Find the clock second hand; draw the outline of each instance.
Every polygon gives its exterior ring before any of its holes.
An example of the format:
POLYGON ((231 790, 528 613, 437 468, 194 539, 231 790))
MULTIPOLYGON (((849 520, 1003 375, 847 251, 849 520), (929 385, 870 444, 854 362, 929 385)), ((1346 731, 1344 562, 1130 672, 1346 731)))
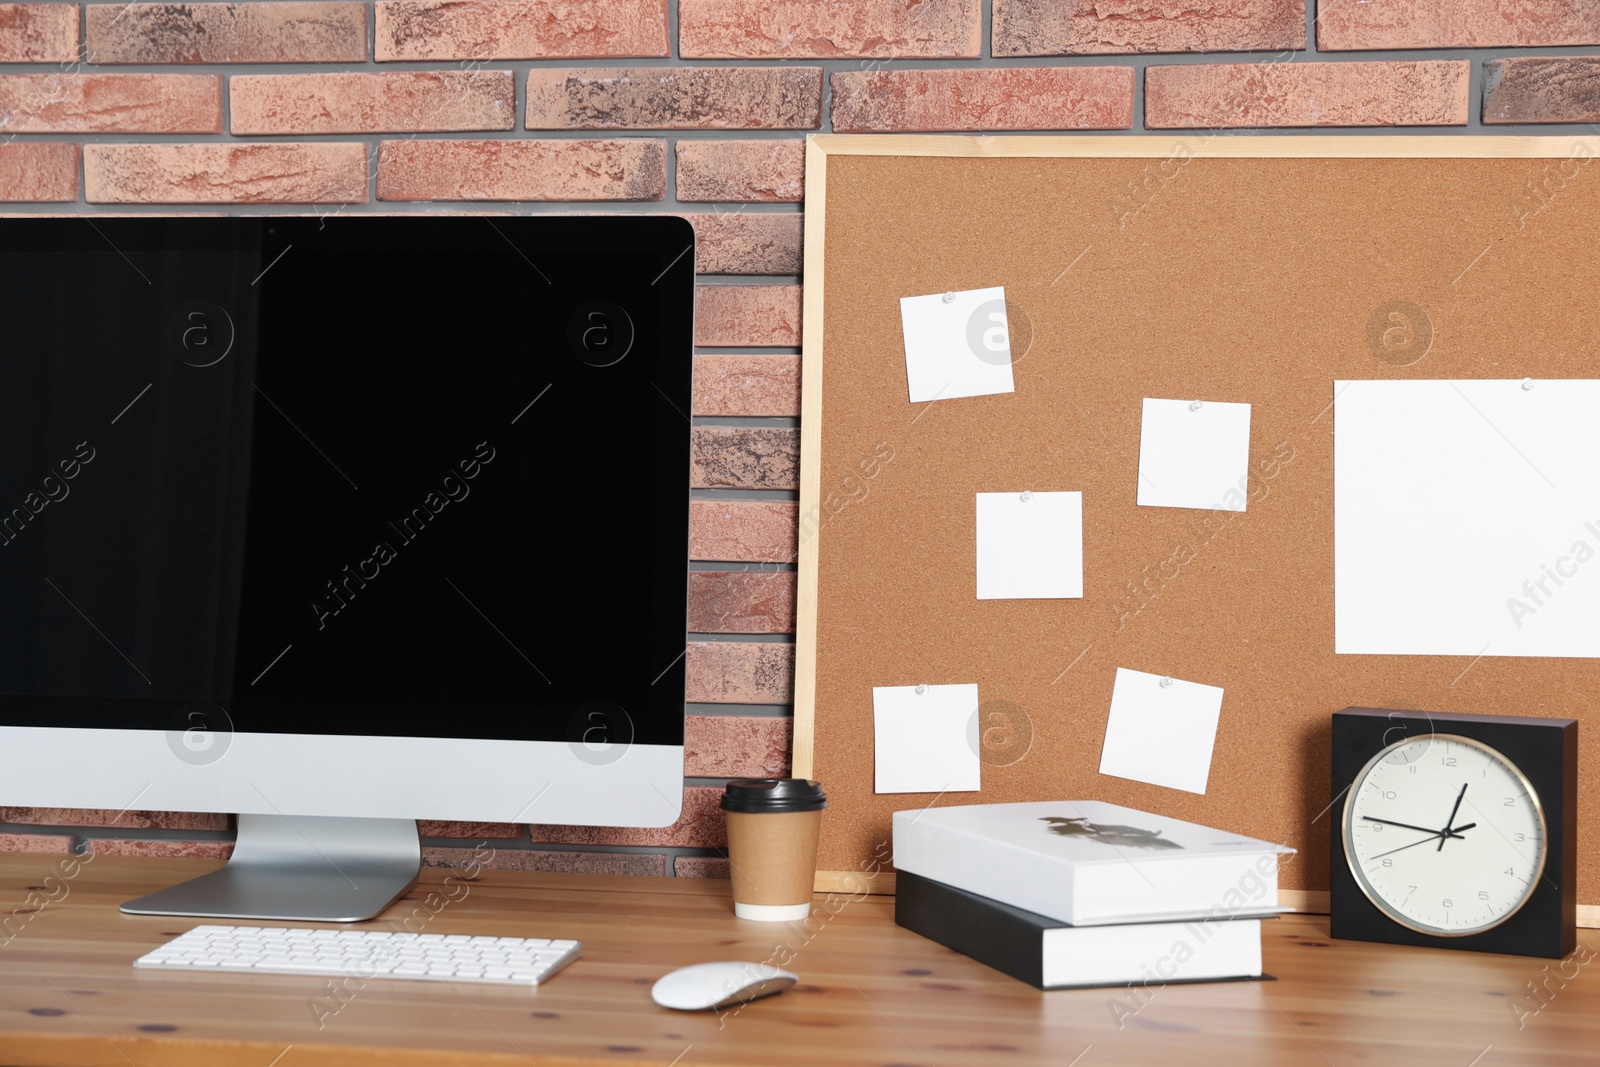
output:
POLYGON ((1428 843, 1436 839, 1442 839, 1447 836, 1462 837, 1460 832, 1475 827, 1475 822, 1448 831, 1432 832, 1430 836, 1417 841, 1370 857, 1370 859, 1377 859, 1405 849, 1428 843))

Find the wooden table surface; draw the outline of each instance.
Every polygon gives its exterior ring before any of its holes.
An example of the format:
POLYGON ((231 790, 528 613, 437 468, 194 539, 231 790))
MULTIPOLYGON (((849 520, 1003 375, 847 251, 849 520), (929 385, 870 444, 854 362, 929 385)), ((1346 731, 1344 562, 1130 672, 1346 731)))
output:
POLYGON ((1564 964, 1554 961, 1331 941, 1325 917, 1297 916, 1266 924, 1265 963, 1277 981, 1175 986, 1145 991, 1143 1007, 1126 989, 1039 992, 893 925, 890 897, 819 896, 812 924, 760 924, 733 918, 726 881, 487 872, 466 883, 430 868, 411 895, 369 926, 397 930, 410 914, 414 931, 580 939, 584 957, 535 991, 442 983, 371 981, 334 1000, 320 978, 135 972, 130 961, 200 920, 123 916, 117 903, 214 867, 213 862, 100 857, 66 878, 58 856, 9 855, 0 866, 0 1063, 33 1065, 294 1065, 593 1064, 891 1067, 1202 1065, 1473 1067, 1600 1063, 1600 933, 1580 931, 1580 950, 1564 964), (660 1010, 648 998, 651 983, 674 967, 716 959, 785 961, 802 979, 793 990, 722 1017, 660 1010), (1545 989, 1542 1003, 1529 994, 1529 982, 1545 989))

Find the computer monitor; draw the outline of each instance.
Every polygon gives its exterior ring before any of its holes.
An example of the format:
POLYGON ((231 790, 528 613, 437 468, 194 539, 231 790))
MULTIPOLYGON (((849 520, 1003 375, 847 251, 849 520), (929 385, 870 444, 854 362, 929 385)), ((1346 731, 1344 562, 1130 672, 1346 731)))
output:
POLYGON ((458 217, 457 216, 0 219, 0 805, 239 812, 237 849, 224 869, 124 906, 136 913, 350 920, 374 916, 415 881, 420 856, 416 818, 662 827, 678 819, 682 793, 694 236, 680 217, 458 217))

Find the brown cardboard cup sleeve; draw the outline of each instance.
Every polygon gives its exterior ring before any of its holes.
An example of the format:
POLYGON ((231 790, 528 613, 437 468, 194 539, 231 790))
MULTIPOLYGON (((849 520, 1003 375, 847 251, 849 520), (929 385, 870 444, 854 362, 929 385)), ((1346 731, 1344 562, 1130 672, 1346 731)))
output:
POLYGON ((805 919, 810 913, 822 810, 827 806, 826 796, 817 782, 797 779, 754 779, 729 782, 721 804, 726 816, 734 909, 737 917, 762 921, 791 921, 805 919))

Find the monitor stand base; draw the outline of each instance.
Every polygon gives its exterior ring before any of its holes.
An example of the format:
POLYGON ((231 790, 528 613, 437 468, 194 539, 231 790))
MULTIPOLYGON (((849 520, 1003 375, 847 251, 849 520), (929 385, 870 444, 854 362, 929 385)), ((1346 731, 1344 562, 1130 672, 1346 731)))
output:
POLYGON ((131 914, 306 921, 351 922, 375 917, 415 883, 420 869, 420 841, 414 820, 240 814, 233 858, 221 869, 123 904, 120 911, 131 914))

